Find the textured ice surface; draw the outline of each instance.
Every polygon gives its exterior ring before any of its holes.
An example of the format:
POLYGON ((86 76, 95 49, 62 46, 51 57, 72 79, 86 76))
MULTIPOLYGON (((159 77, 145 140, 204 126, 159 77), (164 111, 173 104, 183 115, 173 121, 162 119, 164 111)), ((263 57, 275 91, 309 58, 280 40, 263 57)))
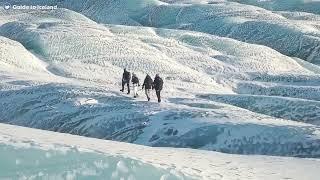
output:
MULTIPOLYGON (((0 145, 0 179, 54 179, 58 180, 93 179, 126 179, 130 180, 141 179, 166 179, 177 180, 181 178, 173 174, 168 170, 157 168, 151 165, 127 158, 103 155, 103 154, 95 152, 83 152, 79 151, 75 148, 68 148, 56 147, 56 150, 43 150, 35 146, 30 148, 1 144, 0 145)), ((182 175, 182 178, 187 180, 188 178, 182 175)))
MULTIPOLYGON (((10 11, 0 10, 0 122, 86 136, 154 146, 184 147, 218 151, 230 153, 309 157, 319 157, 320 153, 319 113, 320 69, 317 63, 319 56, 319 15, 305 12, 271 11, 257 7, 228 2, 190 1, 169 2, 151 1, 104 1, 60 1, 59 7, 67 8, 53 11, 10 11), (136 72, 141 80, 147 72, 153 76, 159 72, 165 81, 162 104, 155 103, 155 96, 152 92, 152 102, 146 103, 143 91, 139 91, 140 97, 135 100, 119 92, 122 69, 126 67, 132 72, 136 72), (289 56, 296 56, 302 59, 294 58, 289 56)), ((34 4, 40 3, 55 4, 55 1, 33 1, 34 4)))
POLYGON ((241 3, 254 5, 262 7, 267 9, 279 11, 287 10, 288 11, 297 11, 308 12, 318 14, 320 14, 320 1, 318 0, 292 0, 288 1, 276 0, 269 1, 267 0, 263 1, 259 0, 229 0, 241 3))
POLYGON ((214 152, 187 149, 161 148, 149 147, 111 141, 90 138, 27 128, 9 125, 0 124, 0 156, 1 160, 0 165, 0 179, 20 179, 63 179, 127 179, 176 180, 191 179, 218 180, 226 179, 230 180, 243 179, 262 179, 266 180, 281 179, 289 179, 298 180, 302 179, 317 180, 319 175, 318 167, 320 162, 319 159, 311 159, 258 156, 232 155, 214 152))
MULTIPOLYGON (((320 2, 305 2, 301 0, 285 1, 280 0, 274 1, 250 1, 246 0, 242 1, 236 1, 244 4, 227 1, 204 1, 200 0, 188 1, 167 1, 170 3, 166 3, 156 0, 142 0, 94 1, 80 0, 56 1, 58 0, 48 1, 22 0, 24 1, 14 1, 13 4, 58 4, 60 7, 67 8, 80 13, 100 23, 131 25, 132 26, 147 26, 176 29, 182 29, 195 31, 199 31, 216 35, 233 38, 241 41, 268 46, 286 55, 297 57, 319 65, 320 59, 320 41, 319 22, 306 19, 293 20, 290 15, 284 15, 271 11, 271 10, 286 11, 304 11, 318 14, 311 15, 319 19, 319 7, 320 2), (256 5, 270 9, 268 10, 255 6, 245 5, 246 3, 256 5)), ((78 18, 75 14, 73 17, 78 18)))

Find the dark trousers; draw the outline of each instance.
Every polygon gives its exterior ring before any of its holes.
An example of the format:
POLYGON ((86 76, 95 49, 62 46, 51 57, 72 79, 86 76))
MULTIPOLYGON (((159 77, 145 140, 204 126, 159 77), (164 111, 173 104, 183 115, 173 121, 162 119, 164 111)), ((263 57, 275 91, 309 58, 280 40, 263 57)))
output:
POLYGON ((130 83, 127 81, 122 81, 122 91, 124 91, 125 86, 127 83, 128 93, 129 95, 130 91, 130 83))
POLYGON ((148 100, 149 102, 150 100, 150 93, 151 89, 145 89, 145 93, 148 100))
POLYGON ((156 90, 156 94, 158 99, 159 104, 161 101, 161 90, 156 90))

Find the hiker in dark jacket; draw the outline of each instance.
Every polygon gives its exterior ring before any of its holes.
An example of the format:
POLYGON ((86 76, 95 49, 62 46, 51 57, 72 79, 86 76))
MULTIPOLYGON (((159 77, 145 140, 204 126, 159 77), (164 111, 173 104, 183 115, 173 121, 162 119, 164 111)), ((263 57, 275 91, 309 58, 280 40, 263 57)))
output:
POLYGON ((128 94, 130 94, 130 82, 131 76, 130 72, 128 72, 125 68, 123 73, 122 80, 122 89, 120 91, 124 92, 124 88, 126 84, 127 85, 128 91, 127 95, 128 94))
POLYGON ((139 78, 137 77, 135 73, 133 73, 132 77, 132 81, 134 94, 134 98, 136 98, 138 95, 138 86, 140 86, 139 78))
POLYGON ((144 82, 142 88, 143 89, 145 89, 145 93, 148 100, 149 102, 150 100, 150 92, 153 86, 153 81, 150 75, 147 74, 147 75, 144 80, 144 82))
POLYGON ((163 81, 161 77, 160 78, 159 74, 157 74, 154 80, 153 87, 156 91, 156 93, 158 100, 159 104, 161 101, 161 93, 163 86, 163 81))

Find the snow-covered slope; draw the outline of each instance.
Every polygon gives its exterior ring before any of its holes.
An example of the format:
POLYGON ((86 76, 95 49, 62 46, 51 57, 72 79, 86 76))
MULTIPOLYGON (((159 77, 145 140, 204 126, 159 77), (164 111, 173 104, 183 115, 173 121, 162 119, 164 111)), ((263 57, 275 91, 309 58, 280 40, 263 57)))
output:
POLYGON ((153 148, 130 144, 87 138, 20 127, 0 124, 0 178, 18 178, 29 179, 33 178, 48 179, 99 179, 103 178, 112 179, 159 179, 163 180, 202 179, 213 180, 226 179, 230 180, 237 179, 262 179, 266 180, 277 179, 301 179, 316 180, 320 174, 318 168, 320 165, 320 161, 316 159, 285 158, 277 157, 252 156, 229 155, 220 153, 183 149, 161 148, 153 148))
MULTIPOLYGON (((319 79, 317 67, 299 63, 294 59, 283 55, 265 46, 254 45, 206 34, 188 31, 106 25, 99 25, 85 18, 67 18, 78 17, 76 13, 63 9, 63 14, 58 12, 27 13, 27 22, 19 13, 11 14, 11 20, 0 27, 1 35, 19 42, 30 51, 24 50, 26 54, 47 64, 40 66, 46 71, 29 72, 30 67, 25 69, 26 76, 21 75, 14 69, 4 68, 5 75, 1 82, 4 91, 0 92, 1 104, 1 118, 2 122, 93 137, 131 142, 155 146, 191 147, 232 153, 251 154, 263 154, 293 156, 316 157, 320 155, 319 133, 316 120, 302 114, 299 109, 293 109, 283 106, 284 102, 293 103, 298 101, 292 98, 300 98, 298 105, 309 102, 305 99, 318 100, 319 89, 316 84, 319 79), (128 97, 124 97, 117 92, 120 73, 125 66, 142 78, 145 73, 156 74, 160 71, 166 82, 164 94, 166 98, 164 105, 142 103, 143 98, 135 101, 128 97), (280 89, 276 92, 287 90, 293 94, 277 94, 288 98, 278 97, 280 103, 272 103, 274 108, 281 106, 285 112, 290 110, 291 117, 256 110, 250 106, 256 106, 249 101, 250 107, 234 104, 231 97, 219 102, 235 105, 231 106, 214 102, 207 94, 226 94, 245 93, 265 95, 261 88, 272 88, 280 89), (283 79, 287 76, 294 78, 302 77, 303 74, 305 83, 310 82, 310 86, 303 86, 306 92, 298 91, 302 86, 285 86, 280 83, 276 86, 265 80, 283 79), (270 117, 264 114, 301 122, 305 121, 312 124, 298 123, 270 117), (44 78, 37 78, 36 73, 42 73, 44 78), (35 52, 38 58, 34 57, 30 52, 35 52), (234 106, 248 109, 254 112, 241 109, 234 106), (274 74, 271 78, 266 73, 274 74)), ((2 61, 8 62, 15 59, 4 56, 2 61)), ((31 64, 26 61, 20 61, 22 67, 31 64)), ((263 100, 268 101, 269 97, 261 96, 263 100)), ((13 42, 4 37, 3 41, 13 42)), ((316 118, 318 111, 313 111, 316 118)), ((8 48, 5 42, 3 47, 8 48)))
MULTIPOLYGON (((246 42, 264 45, 272 48, 288 56, 294 56, 316 64, 320 63, 320 38, 319 23, 305 19, 297 21, 286 15, 261 8, 256 6, 246 5, 245 3, 264 6, 263 4, 271 4, 277 7, 276 10, 286 11, 304 9, 308 12, 302 5, 309 6, 318 12, 319 2, 313 2, 305 3, 299 0, 290 1, 290 3, 281 0, 277 1, 264 1, 259 3, 259 1, 240 1, 244 4, 226 1, 204 1, 200 0, 186 1, 132 0, 123 0, 111 1, 97 0, 99 1, 77 0, 60 1, 54 0, 46 1, 26 0, 13 1, 12 4, 58 4, 60 7, 67 8, 80 13, 100 23, 117 24, 136 26, 147 26, 198 31, 231 38, 246 42), (288 7, 287 9, 282 7, 288 7)), ((319 18, 319 14, 312 14, 313 17, 319 18)))
POLYGON ((280 0, 270 0, 272 1, 266 0, 262 1, 260 0, 229 0, 232 1, 238 2, 240 3, 249 4, 262 7, 268 9, 277 11, 281 10, 280 11, 286 10, 284 11, 298 11, 314 13, 316 14, 320 14, 320 1, 318 0, 290 0, 286 1, 280 0))
MULTIPOLYGON (((243 41, 265 45, 273 48, 287 55, 295 56, 314 63, 318 63, 319 59, 319 23, 313 19, 319 19, 319 15, 297 12, 282 11, 282 12, 274 12, 252 6, 220 0, 214 1, 204 1, 200 0, 188 1, 184 0, 180 1, 160 1, 156 0, 150 1, 141 0, 93 1, 82 0, 75 2, 71 0, 65 1, 58 1, 52 0, 48 1, 26 0, 20 1, 12 1, 12 4, 57 4, 61 7, 67 8, 83 14, 98 22, 116 24, 139 26, 143 25, 159 27, 185 29, 205 32, 222 36, 225 36, 243 41)), ((319 2, 292 1, 288 2, 280 1, 239 1, 242 3, 252 3, 256 5, 263 4, 271 4, 278 7, 279 5, 279 10, 284 10, 283 7, 291 7, 290 3, 302 9, 301 4, 312 4, 315 9, 319 2)), ((82 18, 78 15, 70 16, 75 19, 82 18)), ((5 18, 10 19, 7 12, 4 12, 5 18)))
MULTIPOLYGON (((283 11, 273 12, 257 7, 224 1, 144 1, 140 0, 96 1, 58 1, 60 9, 49 11, 0 10, 0 122, 91 137, 136 143, 141 145, 193 148, 239 154, 255 154, 320 158, 319 102, 320 98, 320 67, 316 65, 319 60, 319 15, 315 14, 283 11), (152 102, 146 102, 142 90, 139 98, 134 99, 119 92, 121 77, 123 68, 127 68, 138 75, 141 81, 147 72, 153 76, 158 72, 165 79, 162 104, 155 103, 155 95, 152 93, 152 102)), ((33 4, 55 4, 57 1, 32 1, 33 4)), ((31 1, 18 1, 24 4, 31 1)))
POLYGON ((7 70, 16 71, 14 70, 26 71, 32 73, 36 72, 39 73, 47 73, 44 62, 43 62, 38 59, 24 48, 20 43, 11 40, 0 36, 1 49, 0 50, 1 57, 0 66, 1 70, 4 70, 9 71, 7 70))

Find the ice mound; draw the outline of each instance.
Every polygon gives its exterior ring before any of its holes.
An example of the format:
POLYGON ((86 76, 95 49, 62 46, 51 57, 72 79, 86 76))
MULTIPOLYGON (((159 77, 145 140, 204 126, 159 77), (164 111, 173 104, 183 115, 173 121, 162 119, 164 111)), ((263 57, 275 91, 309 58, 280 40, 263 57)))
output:
POLYGON ((229 0, 231 1, 258 6, 268 9, 276 11, 300 11, 313 13, 318 14, 320 14, 320 2, 317 0, 292 0, 288 1, 276 0, 271 1, 251 0, 229 0))
POLYGON ((96 180, 104 178, 110 179, 126 179, 130 180, 147 179, 168 179, 172 180, 191 179, 183 175, 177 176, 168 170, 155 167, 151 165, 127 158, 107 155, 101 153, 80 151, 74 148, 65 148, 57 146, 53 149, 49 150, 44 150, 36 146, 32 146, 28 148, 10 145, 0 144, 0 160, 1 158, 0 167, 0 179, 52 179, 61 180, 68 179, 66 180, 85 179, 96 179, 96 180))
POLYGON ((103 178, 112 179, 140 179, 181 180, 186 179, 221 180, 226 178, 231 180, 240 179, 246 179, 249 175, 253 179, 283 179, 288 178, 296 180, 305 179, 316 180, 319 174, 318 167, 320 162, 316 159, 287 158, 279 157, 234 155, 230 155, 221 153, 186 149, 162 148, 155 148, 111 141, 88 138, 33 129, 9 125, 0 124, 0 156, 2 161, 0 163, 0 178, 45 179, 51 178, 56 179, 99 179, 103 178))
POLYGON ((31 53, 27 50, 19 43, 3 37, 4 36, 0 36, 0 52, 1 56, 0 63, 0 69, 13 72, 17 70, 24 71, 31 73, 48 73, 46 69, 46 64, 38 59, 38 58, 31 53))
MULTIPOLYGON (((133 26, 147 26, 198 31, 231 38, 246 42, 268 46, 288 56, 294 56, 319 65, 320 52, 318 51, 320 42, 319 26, 315 23, 311 23, 307 20, 293 21, 280 14, 256 6, 252 6, 226 1, 169 1, 169 3, 155 0, 150 1, 144 0, 126 0, 105 2, 101 0, 97 1, 89 1, 83 0, 74 2, 74 1, 42 1, 23 0, 15 3, 45 4, 57 4, 62 8, 66 8, 82 14, 99 23, 130 25, 133 26)), ((289 11, 292 10, 300 11, 298 10, 307 11, 311 8, 318 12, 319 2, 290 1, 290 3, 278 0, 273 4, 274 1, 242 1, 242 2, 256 5, 263 4, 270 4, 281 8, 275 8, 275 10, 289 11)))
MULTIPOLYGON (((316 158, 320 156, 319 147, 320 143, 318 103, 320 99, 318 58, 319 32, 317 15, 282 12, 273 12, 257 7, 228 2, 206 1, 193 2, 189 1, 166 2, 154 1, 98 1, 60 1, 58 6, 67 8, 54 11, 8 11, 0 10, 0 47, 0 103, 0 122, 97 138, 129 142, 152 146, 163 146, 193 148, 241 154, 256 154, 316 158), (163 103, 155 103, 154 92, 150 103, 146 102, 143 91, 139 90, 139 97, 135 99, 119 92, 123 68, 136 73, 142 81, 146 73, 153 75, 160 73, 164 80, 163 103), (293 58, 288 56, 296 56, 303 59, 293 58), (22 62, 21 57, 27 60, 22 62)), ((33 1, 33 3, 56 3, 56 1, 33 1)), ((124 172, 129 171, 120 163, 119 168, 124 172)))

